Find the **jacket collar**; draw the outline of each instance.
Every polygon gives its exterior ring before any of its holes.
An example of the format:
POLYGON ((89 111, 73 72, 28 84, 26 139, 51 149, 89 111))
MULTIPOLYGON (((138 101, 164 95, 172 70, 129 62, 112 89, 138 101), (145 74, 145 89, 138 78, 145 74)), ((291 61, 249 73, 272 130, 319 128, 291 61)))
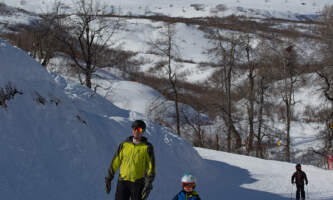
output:
POLYGON ((191 192, 187 192, 184 190, 181 191, 184 193, 184 194, 197 196, 198 194, 198 192, 194 190, 191 192))
MULTIPOLYGON (((124 141, 134 144, 133 141, 133 136, 129 136, 131 137, 129 137, 124 141)), ((142 136, 141 139, 140 143, 147 143, 148 141, 146 137, 142 136)))

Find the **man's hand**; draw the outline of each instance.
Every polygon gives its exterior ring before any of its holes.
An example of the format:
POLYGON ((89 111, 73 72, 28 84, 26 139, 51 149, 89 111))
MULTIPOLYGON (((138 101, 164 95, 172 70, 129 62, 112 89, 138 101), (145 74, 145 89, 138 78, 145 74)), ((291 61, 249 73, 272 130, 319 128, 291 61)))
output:
POLYGON ((106 193, 109 194, 111 190, 111 181, 112 179, 105 177, 105 185, 106 193))
POLYGON ((142 200, 144 200, 148 198, 149 194, 152 189, 152 185, 149 181, 147 182, 146 182, 141 194, 142 194, 142 200))

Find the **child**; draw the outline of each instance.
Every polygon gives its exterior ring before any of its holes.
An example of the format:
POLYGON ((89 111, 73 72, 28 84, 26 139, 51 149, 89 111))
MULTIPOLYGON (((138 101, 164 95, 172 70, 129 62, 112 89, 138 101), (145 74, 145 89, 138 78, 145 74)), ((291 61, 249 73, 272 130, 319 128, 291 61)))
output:
POLYGON ((172 199, 175 200, 200 200, 199 194, 194 190, 194 189, 196 185, 196 181, 193 175, 189 173, 185 173, 181 180, 182 184, 182 191, 181 191, 172 199))
POLYGON ((306 174, 306 173, 301 170, 301 164, 297 164, 296 167, 296 171, 292 176, 291 178, 291 182, 292 184, 296 183, 297 190, 296 191, 296 200, 299 200, 301 195, 302 199, 303 200, 305 200, 304 181, 307 186, 308 184, 308 180, 306 174))

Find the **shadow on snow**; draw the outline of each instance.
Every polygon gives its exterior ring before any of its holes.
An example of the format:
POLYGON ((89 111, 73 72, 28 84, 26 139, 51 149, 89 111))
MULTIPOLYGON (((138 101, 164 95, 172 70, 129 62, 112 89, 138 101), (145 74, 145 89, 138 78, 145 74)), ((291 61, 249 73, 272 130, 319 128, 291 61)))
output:
POLYGON ((242 187, 240 185, 253 183, 257 181, 257 179, 254 179, 247 170, 234 166, 219 161, 205 160, 208 166, 207 169, 209 172, 205 175, 200 176, 201 181, 198 182, 198 191, 202 199, 236 200, 244 199, 255 200, 286 200, 291 198, 284 197, 276 194, 261 191, 257 190, 249 189, 242 187))

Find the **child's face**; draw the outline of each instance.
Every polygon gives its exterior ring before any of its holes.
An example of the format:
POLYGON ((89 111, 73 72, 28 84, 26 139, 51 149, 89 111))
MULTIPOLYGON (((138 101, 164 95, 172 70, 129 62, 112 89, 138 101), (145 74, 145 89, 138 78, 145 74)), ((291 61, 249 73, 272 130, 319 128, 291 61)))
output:
POLYGON ((191 187, 185 187, 183 188, 185 192, 192 192, 193 190, 193 188, 191 187))
POLYGON ((196 183, 183 183, 183 188, 185 192, 192 192, 194 188, 195 184, 196 183))

